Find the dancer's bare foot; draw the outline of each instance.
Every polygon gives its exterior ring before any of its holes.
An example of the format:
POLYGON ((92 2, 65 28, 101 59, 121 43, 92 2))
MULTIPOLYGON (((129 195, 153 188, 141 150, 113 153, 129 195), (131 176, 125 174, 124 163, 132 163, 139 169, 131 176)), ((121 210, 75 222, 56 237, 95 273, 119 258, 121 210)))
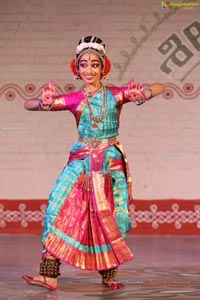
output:
POLYGON ((30 276, 24 275, 23 278, 24 280, 25 278, 26 282, 32 285, 34 285, 44 287, 51 290, 55 290, 57 287, 57 278, 53 278, 39 275, 37 276, 32 277, 30 276))

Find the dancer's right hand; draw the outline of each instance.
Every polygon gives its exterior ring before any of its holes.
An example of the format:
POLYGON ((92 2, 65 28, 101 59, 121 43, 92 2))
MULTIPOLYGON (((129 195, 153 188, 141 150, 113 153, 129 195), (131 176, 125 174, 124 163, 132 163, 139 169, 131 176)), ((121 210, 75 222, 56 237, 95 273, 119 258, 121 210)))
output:
POLYGON ((56 87, 55 83, 51 80, 49 80, 48 85, 44 85, 42 89, 42 102, 43 106, 52 105, 54 103, 54 99, 56 91, 56 87))

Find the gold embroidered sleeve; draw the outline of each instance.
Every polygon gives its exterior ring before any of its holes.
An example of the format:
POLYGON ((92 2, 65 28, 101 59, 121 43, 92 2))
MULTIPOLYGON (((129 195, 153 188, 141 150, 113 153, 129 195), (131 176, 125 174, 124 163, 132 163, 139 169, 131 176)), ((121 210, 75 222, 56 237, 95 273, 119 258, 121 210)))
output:
POLYGON ((51 111, 66 110, 68 109, 66 104, 66 100, 64 95, 59 95, 61 96, 57 96, 54 102, 51 106, 50 109, 51 111))

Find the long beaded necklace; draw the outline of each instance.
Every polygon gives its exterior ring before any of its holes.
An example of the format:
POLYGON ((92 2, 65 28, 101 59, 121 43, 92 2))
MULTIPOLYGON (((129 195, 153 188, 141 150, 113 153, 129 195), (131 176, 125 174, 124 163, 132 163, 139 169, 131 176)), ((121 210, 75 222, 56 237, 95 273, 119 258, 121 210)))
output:
POLYGON ((103 89, 101 84, 101 87, 96 90, 96 91, 92 93, 92 95, 102 88, 102 109, 100 117, 96 116, 93 115, 92 108, 90 104, 89 98, 91 98, 91 92, 89 95, 89 93, 87 94, 84 90, 84 95, 86 100, 87 106, 88 104, 90 118, 93 122, 92 121, 91 127, 94 129, 98 129, 99 127, 98 123, 102 121, 104 119, 106 110, 106 91, 104 86, 103 89))

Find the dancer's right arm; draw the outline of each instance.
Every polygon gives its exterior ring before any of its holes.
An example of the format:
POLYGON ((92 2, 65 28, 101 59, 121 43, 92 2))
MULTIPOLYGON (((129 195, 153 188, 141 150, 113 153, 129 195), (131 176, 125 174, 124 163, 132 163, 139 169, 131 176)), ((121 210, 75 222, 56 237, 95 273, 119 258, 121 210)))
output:
POLYGON ((39 104, 41 100, 39 99, 28 99, 30 100, 25 100, 24 104, 24 108, 28 110, 37 111, 41 110, 39 104))

